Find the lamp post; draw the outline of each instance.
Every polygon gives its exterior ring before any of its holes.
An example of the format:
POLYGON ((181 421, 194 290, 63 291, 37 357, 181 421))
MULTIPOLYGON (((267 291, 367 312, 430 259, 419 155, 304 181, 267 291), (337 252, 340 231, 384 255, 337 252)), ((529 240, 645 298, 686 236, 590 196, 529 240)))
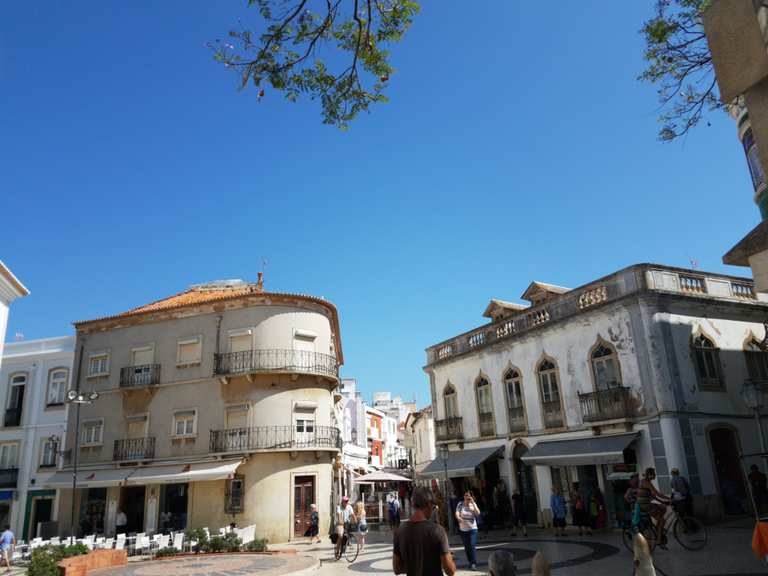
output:
POLYGON ((757 426, 760 445, 760 449, 763 454, 764 466, 764 470, 768 473, 768 455, 766 455, 766 447, 761 416, 760 412, 764 404, 764 400, 763 396, 764 392, 762 382, 751 380, 746 380, 742 389, 741 394, 746 406, 754 412, 755 421, 757 426))
POLYGON ((75 539, 75 499, 77 484, 77 471, 80 436, 80 409, 82 404, 91 404, 100 396, 95 390, 88 393, 80 392, 79 388, 68 391, 66 403, 76 405, 76 413, 74 437, 73 460, 72 493, 70 532, 70 544, 73 544, 75 539))
POLYGON ((443 463, 444 471, 444 498, 446 509, 448 527, 450 533, 453 524, 451 507, 450 503, 449 484, 447 466, 449 455, 449 449, 446 443, 439 446, 439 456, 443 463))

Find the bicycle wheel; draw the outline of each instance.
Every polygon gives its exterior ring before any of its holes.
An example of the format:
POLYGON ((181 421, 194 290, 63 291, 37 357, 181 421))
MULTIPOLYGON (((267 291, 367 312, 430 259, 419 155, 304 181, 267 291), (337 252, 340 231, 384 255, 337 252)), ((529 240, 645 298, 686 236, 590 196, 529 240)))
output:
POLYGON ((622 532, 622 540, 625 547, 630 553, 634 553, 634 530, 631 528, 624 528, 622 532))
POLYGON ((684 548, 688 550, 694 551, 702 549, 707 544, 707 532, 705 527, 702 522, 692 516, 682 517, 678 516, 675 521, 673 527, 673 534, 678 543, 684 548))
POLYGON ((354 562, 357 558, 359 553, 360 545, 359 541, 354 534, 350 534, 349 540, 346 546, 345 554, 346 560, 350 563, 354 562))
POLYGON ((344 540, 345 540, 344 536, 339 536, 334 547, 334 556, 335 560, 339 561, 344 553, 344 540))

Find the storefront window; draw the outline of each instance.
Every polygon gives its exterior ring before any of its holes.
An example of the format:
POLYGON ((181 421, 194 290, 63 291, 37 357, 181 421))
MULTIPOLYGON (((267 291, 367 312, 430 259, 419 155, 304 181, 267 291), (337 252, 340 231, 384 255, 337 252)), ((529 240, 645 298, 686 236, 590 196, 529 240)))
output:
POLYGON ((188 494, 189 486, 186 482, 179 484, 169 484, 161 486, 160 495, 160 508, 159 527, 161 532, 176 531, 186 530, 187 524, 188 494))
POLYGON ((107 488, 89 488, 81 491, 80 512, 80 527, 81 535, 104 534, 104 524, 107 496, 107 488))

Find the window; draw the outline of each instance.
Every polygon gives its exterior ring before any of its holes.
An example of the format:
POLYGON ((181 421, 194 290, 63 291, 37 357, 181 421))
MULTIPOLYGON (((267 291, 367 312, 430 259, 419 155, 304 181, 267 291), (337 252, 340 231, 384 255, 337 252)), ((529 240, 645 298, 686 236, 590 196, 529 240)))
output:
POLYGON ((480 378, 476 383, 476 393, 479 421, 479 430, 481 436, 491 436, 495 434, 495 427, 493 415, 493 408, 492 391, 490 383, 484 378, 480 378))
POLYGON ((201 362, 202 354, 202 337, 198 336, 196 337, 177 341, 177 365, 184 366, 199 364, 201 362))
POLYGON ((11 375, 9 392, 8 396, 7 409, 4 420, 4 425, 8 427, 21 425, 21 420, 27 380, 27 373, 11 375))
POLYGON ((538 373, 542 399, 544 404, 548 404, 559 403, 559 392, 557 380, 556 369, 553 363, 548 360, 544 360, 539 366, 538 373))
POLYGON ((52 406, 63 405, 65 401, 66 390, 67 386, 68 373, 68 369, 54 369, 49 372, 48 384, 47 405, 52 406))
POLYGON ((234 478, 227 480, 225 496, 225 513, 230 514, 242 513, 244 510, 244 500, 245 484, 243 476, 235 476, 234 478))
POLYGON ((144 346, 142 347, 135 348, 131 350, 132 360, 132 367, 141 367, 148 366, 154 363, 154 346, 144 346))
POLYGON ((190 410, 182 410, 174 413, 173 426, 173 436, 180 437, 196 435, 196 422, 197 412, 195 408, 190 410))
POLYGON ((749 168, 753 183, 754 190, 757 190, 761 185, 765 183, 765 177, 757 148, 751 128, 749 128, 745 134, 743 140, 743 144, 748 163, 749 168))
POLYGON ((591 358, 595 387, 596 390, 605 390, 621 386, 620 372, 616 353, 614 349, 601 341, 591 354, 591 358))
POLYGON ((148 414, 142 414, 127 416, 125 420, 126 422, 126 431, 128 439, 138 439, 147 437, 148 433, 148 414))
POLYGON ((515 369, 510 369, 505 374, 504 378, 506 389, 509 409, 522 408, 523 406, 523 399, 521 385, 521 379, 519 374, 515 369))
POLYGON ((444 393, 445 415, 446 418, 453 418, 459 416, 458 408, 456 390, 450 383, 445 389, 444 393))
POLYGON ((92 445, 98 445, 102 444, 103 428, 103 420, 101 419, 95 420, 85 421, 82 423, 81 434, 81 445, 85 446, 92 445))
POLYGON ((6 443, 4 444, 0 444, 0 469, 13 469, 18 468, 18 455, 19 443, 6 443))
POLYGON ((753 339, 745 346, 744 352, 749 378, 755 380, 768 380, 768 352, 763 351, 760 347, 757 341, 753 339))
POLYGON ((108 375, 109 371, 109 353, 97 353, 89 355, 88 372, 88 377, 92 377, 108 375))
POLYGON ((229 337, 229 351, 233 353, 238 352, 248 352, 252 350, 252 331, 249 329, 245 330, 242 330, 230 332, 229 337))
POLYGON ((721 388, 720 368, 719 359, 719 351, 711 340, 704 335, 700 335, 692 341, 692 350, 697 378, 701 388, 721 388))
POLYGON ((42 444, 41 448, 40 463, 40 467, 55 467, 56 465, 58 441, 58 438, 53 440, 49 439, 45 439, 42 444))

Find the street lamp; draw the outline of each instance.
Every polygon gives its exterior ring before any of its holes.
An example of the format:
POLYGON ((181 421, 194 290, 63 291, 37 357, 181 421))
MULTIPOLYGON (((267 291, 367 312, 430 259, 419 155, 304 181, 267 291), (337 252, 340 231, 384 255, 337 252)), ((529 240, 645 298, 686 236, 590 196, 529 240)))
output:
POLYGON ((88 393, 82 392, 78 389, 68 391, 66 400, 67 404, 76 404, 76 418, 74 436, 73 465, 72 492, 71 517, 70 534, 70 543, 73 544, 75 539, 75 499, 77 484, 77 472, 80 436, 80 409, 82 404, 92 404, 99 396, 98 392, 92 391, 88 393))
POLYGON ((447 444, 441 444, 438 449, 440 459, 442 460, 444 469, 444 499, 446 508, 448 527, 450 532, 453 524, 451 507, 450 503, 449 484, 447 466, 449 455, 449 449, 447 444))
POLYGON ((746 380, 742 389, 741 394, 746 406, 754 412, 755 421, 757 426, 760 445, 760 449, 763 454, 764 464, 765 470, 768 471, 768 455, 766 455, 766 447, 762 424, 762 421, 760 412, 764 404, 764 396, 763 382, 752 380, 746 380))

